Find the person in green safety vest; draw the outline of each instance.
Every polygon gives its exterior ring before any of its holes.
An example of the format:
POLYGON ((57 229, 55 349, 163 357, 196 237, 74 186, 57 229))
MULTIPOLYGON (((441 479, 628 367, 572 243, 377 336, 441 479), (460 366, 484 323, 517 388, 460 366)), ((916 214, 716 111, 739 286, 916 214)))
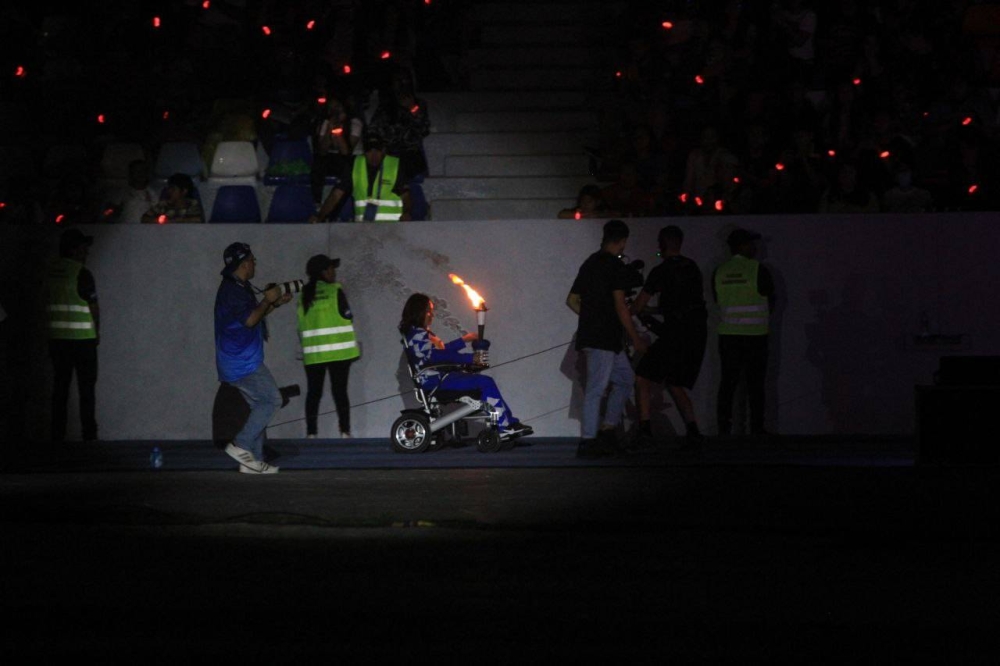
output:
POLYGON ((97 439, 97 426, 95 413, 98 364, 97 349, 99 342, 100 314, 94 277, 84 266, 94 237, 82 233, 79 229, 70 228, 60 236, 59 256, 49 264, 47 279, 47 321, 50 355, 53 364, 54 382, 51 410, 51 440, 58 442, 65 440, 69 389, 74 371, 77 376, 82 437, 85 442, 97 439))
POLYGON ((756 242, 761 234, 738 228, 730 233, 727 240, 733 258, 717 268, 713 278, 713 293, 721 311, 721 320, 718 329, 721 374, 717 402, 717 414, 719 435, 731 435, 733 423, 733 397, 741 379, 745 375, 750 416, 750 434, 764 436, 765 383, 768 354, 769 315, 774 305, 774 281, 768 269, 756 260, 757 250, 756 242))
POLYGON ((350 170, 343 174, 323 203, 316 215, 310 217, 309 222, 314 223, 326 220, 338 207, 345 195, 350 194, 353 198, 353 221, 358 222, 383 222, 406 221, 411 220, 411 200, 409 190, 410 176, 401 165, 399 158, 386 154, 385 139, 375 134, 367 134, 365 138, 365 154, 356 156, 350 170))
POLYGON ((316 438, 318 407, 321 399, 325 375, 330 374, 331 390, 338 416, 340 435, 346 438, 351 437, 350 404, 347 388, 351 363, 360 356, 353 320, 353 315, 341 284, 336 279, 336 270, 340 264, 340 259, 320 254, 310 258, 305 269, 310 280, 300 294, 297 311, 298 327, 307 379, 306 410, 307 438, 316 438))

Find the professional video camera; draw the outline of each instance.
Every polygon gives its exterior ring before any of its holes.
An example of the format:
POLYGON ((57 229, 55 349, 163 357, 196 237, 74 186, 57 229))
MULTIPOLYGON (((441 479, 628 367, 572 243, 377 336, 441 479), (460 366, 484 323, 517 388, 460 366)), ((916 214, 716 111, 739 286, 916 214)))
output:
POLYGON ((278 283, 270 283, 265 286, 265 291, 277 287, 279 287, 281 291, 281 295, 292 294, 296 294, 300 292, 304 286, 305 282, 302 280, 293 280, 288 282, 278 283))

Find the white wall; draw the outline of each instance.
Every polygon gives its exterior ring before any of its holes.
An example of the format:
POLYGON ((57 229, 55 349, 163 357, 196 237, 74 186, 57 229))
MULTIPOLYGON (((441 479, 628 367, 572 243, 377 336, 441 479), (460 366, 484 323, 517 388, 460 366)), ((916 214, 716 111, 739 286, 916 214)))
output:
MULTIPOLYGON (((339 275, 353 307, 364 355, 351 371, 350 394, 354 405, 400 393, 401 349, 395 329, 404 300, 414 291, 426 292, 438 301, 437 332, 446 339, 475 328, 475 318, 463 292, 446 278, 455 271, 484 295, 490 309, 486 329, 494 365, 571 341, 577 320, 563 301, 580 263, 600 245, 601 221, 523 221, 386 224, 279 225, 117 226, 87 228, 97 237, 88 263, 97 281, 103 319, 97 413, 101 439, 209 439, 212 404, 216 388, 212 311, 225 245, 236 240, 249 242, 258 258, 256 285, 302 277, 307 258, 321 252, 343 258, 339 275)), ((678 223, 687 235, 684 252, 702 266, 709 300, 711 270, 728 256, 722 239, 735 224, 763 232, 761 259, 770 266, 778 285, 779 306, 773 320, 768 428, 784 434, 909 433, 914 429, 913 385, 928 383, 942 353, 1000 355, 1000 311, 994 304, 1000 270, 994 258, 1000 232, 991 215, 922 215, 918 216, 632 219, 628 255, 655 265, 655 234, 665 223, 678 223), (913 345, 922 312, 929 314, 932 332, 967 334, 962 348, 926 350, 913 345)), ((8 312, 7 353, 17 412, 28 438, 46 437, 50 379, 43 330, 34 308, 40 295, 40 266, 56 246, 57 231, 0 226, 1 300, 8 312)), ((516 414, 545 436, 579 435, 579 389, 571 347, 561 347, 491 371, 516 414)), ((294 308, 285 306, 268 319, 272 336, 265 361, 281 384, 306 383, 297 352, 294 308)), ((384 437, 403 402, 398 397, 354 408, 352 431, 358 437, 384 437)), ((705 431, 713 433, 718 357, 712 334, 694 397, 705 431)), ((271 438, 302 437, 303 420, 271 429, 271 438)), ((275 423, 303 417, 301 396, 276 416, 275 423)), ((336 416, 332 414, 320 418, 320 436, 336 435, 336 416)), ((334 411, 327 391, 320 412, 334 411)), ((668 405, 659 418, 675 419, 668 405)))

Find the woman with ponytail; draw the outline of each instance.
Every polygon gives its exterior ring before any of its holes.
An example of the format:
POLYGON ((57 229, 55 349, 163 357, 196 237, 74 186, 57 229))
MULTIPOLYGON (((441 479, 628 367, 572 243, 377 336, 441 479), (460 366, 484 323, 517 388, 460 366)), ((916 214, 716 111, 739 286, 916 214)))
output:
POLYGON ((336 279, 336 270, 341 260, 323 255, 316 255, 309 259, 306 268, 309 281, 300 294, 298 306, 298 329, 303 351, 303 358, 307 379, 307 391, 305 403, 308 438, 316 438, 318 430, 317 425, 318 409, 322 394, 325 374, 330 373, 331 389, 339 420, 339 430, 342 437, 350 437, 350 403, 347 390, 350 365, 360 354, 353 324, 353 316, 341 285, 336 279))

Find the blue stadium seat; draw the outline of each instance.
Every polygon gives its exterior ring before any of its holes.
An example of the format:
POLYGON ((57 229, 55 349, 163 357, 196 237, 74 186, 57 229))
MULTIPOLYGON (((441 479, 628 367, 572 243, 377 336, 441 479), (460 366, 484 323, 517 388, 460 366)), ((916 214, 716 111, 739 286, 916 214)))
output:
POLYGON ((306 167, 311 167, 313 159, 311 148, 307 139, 276 139, 273 143, 263 181, 265 185, 300 184, 308 184, 310 180, 309 170, 307 169, 299 173, 289 173, 296 170, 292 165, 299 168, 306 167))
POLYGON ((429 204, 420 184, 415 181, 411 181, 410 185, 411 209, 411 220, 420 221, 426 220, 429 212, 429 204))
POLYGON ((312 196, 310 187, 306 185, 279 185, 276 189, 272 198, 267 217, 267 223, 297 223, 306 222, 310 216, 315 214, 317 209, 312 196))
POLYGON ((166 142, 161 145, 154 168, 154 176, 161 178, 167 178, 176 173, 183 173, 195 179, 201 178, 204 174, 205 168, 198 146, 192 142, 166 142))
POLYGON ((256 189, 250 185, 226 185, 218 188, 209 221, 213 223, 261 223, 261 214, 256 189))

